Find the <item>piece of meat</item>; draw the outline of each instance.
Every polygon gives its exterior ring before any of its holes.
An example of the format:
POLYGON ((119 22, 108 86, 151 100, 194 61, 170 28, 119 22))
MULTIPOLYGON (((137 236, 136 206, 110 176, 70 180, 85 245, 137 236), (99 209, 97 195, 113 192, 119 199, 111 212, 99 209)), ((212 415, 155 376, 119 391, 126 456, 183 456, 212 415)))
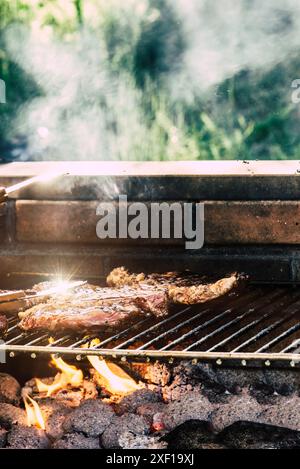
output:
POLYGON ((169 272, 161 274, 150 274, 146 275, 142 273, 137 274, 129 273, 123 266, 115 269, 107 276, 107 284, 112 287, 123 287, 127 285, 133 287, 151 286, 161 290, 166 290, 171 302, 183 304, 197 304, 212 300, 224 295, 237 286, 242 276, 235 273, 228 277, 212 282, 202 276, 188 272, 179 273, 177 272, 169 272))
POLYGON ((43 329, 51 331, 64 330, 73 330, 78 331, 104 329, 113 329, 120 326, 130 324, 136 317, 148 314, 153 314, 157 316, 161 316, 167 314, 167 294, 163 291, 155 291, 151 288, 144 288, 134 289, 126 287, 121 289, 116 289, 93 287, 88 286, 87 288, 64 295, 59 296, 55 299, 51 298, 45 303, 37 305, 30 309, 20 314, 21 321, 19 325, 23 330, 28 330, 43 329))
POLYGON ((175 286, 170 286, 168 289, 169 298, 175 303, 187 304, 187 305, 203 303, 217 298, 224 295, 233 289, 237 284, 238 280, 236 274, 234 274, 227 278, 222 279, 214 283, 204 285, 186 286, 179 287, 175 286))

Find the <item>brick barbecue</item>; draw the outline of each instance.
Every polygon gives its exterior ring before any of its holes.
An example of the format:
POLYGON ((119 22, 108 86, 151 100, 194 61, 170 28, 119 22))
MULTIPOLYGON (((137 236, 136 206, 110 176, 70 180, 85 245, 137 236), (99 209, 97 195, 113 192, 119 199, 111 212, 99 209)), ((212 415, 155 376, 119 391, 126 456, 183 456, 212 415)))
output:
MULTIPOLYGON (((300 447, 300 421, 296 409, 299 405, 300 377, 300 294, 297 286, 300 279, 300 204, 299 200, 300 178, 298 162, 251 162, 109 163, 68 163, 69 176, 44 185, 36 184, 9 199, 0 215, 0 287, 9 289, 30 287, 34 282, 51 279, 58 273, 101 285, 113 267, 124 265, 134 272, 146 271, 151 272, 189 269, 198 273, 220 277, 234 271, 247 273, 249 284, 230 295, 207 304, 190 307, 175 307, 168 318, 149 318, 102 337, 101 342, 89 349, 82 347, 87 339, 84 335, 59 334, 49 343, 47 334, 19 332, 15 318, 9 319, 9 331, 2 349, 6 351, 8 359, 2 370, 20 380, 21 386, 35 376, 44 376, 50 354, 57 354, 66 360, 86 368, 86 355, 95 355, 121 365, 132 376, 144 383, 145 387, 116 402, 105 404, 111 421, 94 434, 89 430, 77 427, 76 410, 64 410, 61 419, 63 431, 54 437, 30 427, 22 434, 7 417, 8 408, 0 409, 0 437, 7 447, 17 447, 21 439, 36 447, 122 447, 126 448, 197 447, 300 447), (185 251, 183 241, 178 239, 98 240, 95 229, 97 221, 96 208, 100 200, 114 201, 118 211, 117 196, 125 193, 130 201, 205 202, 205 246, 197 251, 185 251), (130 428, 130 420, 134 415, 134 429, 130 428), (25 363, 21 374, 18 370, 20 363, 25 363)), ((60 167, 65 170, 66 163, 16 163, 0 166, 0 183, 7 186, 25 179, 60 167)), ((89 405, 80 398, 76 408, 85 415, 90 415, 88 409, 103 405, 100 387, 89 405)), ((15 395, 13 401, 1 400, 19 411, 23 410, 15 395)))

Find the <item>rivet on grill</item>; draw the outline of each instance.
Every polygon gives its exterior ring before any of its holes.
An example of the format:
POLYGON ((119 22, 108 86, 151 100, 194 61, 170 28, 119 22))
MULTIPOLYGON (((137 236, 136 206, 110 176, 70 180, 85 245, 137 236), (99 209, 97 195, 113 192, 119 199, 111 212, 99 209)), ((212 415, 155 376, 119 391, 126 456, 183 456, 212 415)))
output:
POLYGON ((242 360, 241 362, 242 366, 247 366, 247 361, 246 360, 242 360))
POLYGON ((199 362, 198 361, 196 358, 192 360, 192 364, 195 365, 199 362))
POLYGON ((147 357, 146 360, 147 364, 148 363, 151 361, 150 357, 147 357))
POLYGON ((296 365, 295 361, 292 360, 290 363, 291 368, 292 367, 295 367, 296 365))
POLYGON ((81 361, 82 358, 81 355, 76 355, 76 359, 77 361, 81 361))
POLYGON ((217 359, 216 362, 217 365, 222 365, 222 360, 221 359, 217 359))
POLYGON ((124 362, 128 361, 127 360, 127 359, 124 355, 122 358, 121 356, 121 361, 124 362))
POLYGON ((168 362, 170 363, 168 364, 173 364, 174 360, 173 358, 170 358, 168 362))
POLYGON ((271 364, 272 363, 268 360, 265 361, 265 366, 269 367, 271 364))
POLYGON ((15 357, 15 353, 14 352, 10 352, 9 355, 9 357, 14 358, 15 357))
POLYGON ((32 359, 35 359, 36 358, 36 354, 34 353, 32 353, 31 356, 32 359))

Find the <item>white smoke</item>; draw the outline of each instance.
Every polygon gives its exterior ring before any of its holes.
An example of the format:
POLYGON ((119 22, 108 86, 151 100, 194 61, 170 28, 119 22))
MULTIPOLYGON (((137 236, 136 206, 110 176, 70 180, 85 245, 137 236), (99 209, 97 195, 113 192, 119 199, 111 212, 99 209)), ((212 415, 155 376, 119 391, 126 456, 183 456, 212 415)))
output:
POLYGON ((171 78, 173 92, 177 94, 192 98, 195 93, 202 93, 212 86, 218 84, 244 69, 253 70, 267 69, 284 60, 290 55, 299 52, 300 42, 300 2, 296 0, 224 0, 220 1, 202 0, 176 0, 171 2, 176 8, 182 23, 187 44, 179 74, 171 78))
MULTIPOLYGON (((151 136, 144 117, 142 107, 143 92, 136 87, 131 77, 124 72, 111 73, 108 54, 101 37, 84 30, 74 42, 60 42, 46 30, 32 30, 29 34, 23 30, 13 26, 7 33, 7 48, 12 57, 28 74, 32 75, 44 94, 19 110, 19 118, 12 124, 16 131, 27 136, 29 141, 29 157, 41 159, 124 159, 150 158, 155 143, 155 133, 151 136)), ((213 87, 243 69, 266 70, 300 50, 300 2, 295 0, 168 0, 170 8, 175 9, 179 19, 178 27, 182 28, 186 46, 173 71, 165 75, 165 87, 174 99, 186 99, 190 101, 209 92, 213 87)), ((114 0, 112 8, 121 8, 123 21, 137 17, 134 29, 135 39, 140 34, 144 25, 151 21, 156 21, 160 11, 156 8, 151 9, 147 0, 132 0, 125 2, 114 0), (147 14, 147 21, 142 16, 147 14)))
POLYGON ((108 71, 106 51, 91 33, 83 33, 75 43, 69 44, 59 42, 49 35, 44 35, 39 31, 27 31, 13 25, 7 33, 7 48, 14 59, 28 74, 32 75, 42 90, 42 96, 34 99, 20 110, 19 116, 14 124, 19 133, 26 135, 29 140, 30 156, 48 159, 82 159, 87 160, 116 159, 130 159, 132 147, 138 138, 144 138, 146 130, 142 119, 140 102, 142 93, 133 86, 132 80, 125 74, 115 77, 108 71))

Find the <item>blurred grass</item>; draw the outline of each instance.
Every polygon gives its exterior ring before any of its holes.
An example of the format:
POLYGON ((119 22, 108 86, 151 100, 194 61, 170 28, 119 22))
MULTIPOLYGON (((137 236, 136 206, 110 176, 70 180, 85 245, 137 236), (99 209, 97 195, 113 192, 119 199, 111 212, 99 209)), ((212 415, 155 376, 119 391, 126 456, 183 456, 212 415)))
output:
MULTIPOLYGON (((298 128, 299 119, 297 106, 291 104, 289 97, 290 80, 295 78, 300 67, 300 57, 293 57, 286 63, 278 64, 267 72, 255 73, 245 70, 225 81, 205 96, 195 98, 192 102, 171 98, 166 84, 167 78, 178 65, 185 48, 185 38, 175 14, 165 0, 129 0, 125 3, 120 0, 67 0, 63 2, 58 0, 0 0, 0 77, 5 80, 7 88, 7 104, 0 107, 0 150, 2 155, 9 153, 16 143, 26 139, 13 124, 26 103, 43 94, 43 90, 33 77, 16 63, 6 49, 4 37, 7 27, 17 22, 32 28, 47 28, 52 34, 68 44, 77 43, 84 27, 93 32, 99 43, 107 55, 107 65, 110 75, 117 80, 122 77, 137 94, 140 119, 136 119, 136 126, 129 137, 130 143, 122 147, 122 142, 126 136, 126 114, 118 116, 118 109, 113 112, 114 122, 110 123, 116 134, 116 141, 121 143, 113 157, 122 159, 143 160, 182 160, 211 159, 215 160, 244 159, 300 159, 300 139, 298 128)), ((99 96, 99 107, 106 98, 99 96)))

